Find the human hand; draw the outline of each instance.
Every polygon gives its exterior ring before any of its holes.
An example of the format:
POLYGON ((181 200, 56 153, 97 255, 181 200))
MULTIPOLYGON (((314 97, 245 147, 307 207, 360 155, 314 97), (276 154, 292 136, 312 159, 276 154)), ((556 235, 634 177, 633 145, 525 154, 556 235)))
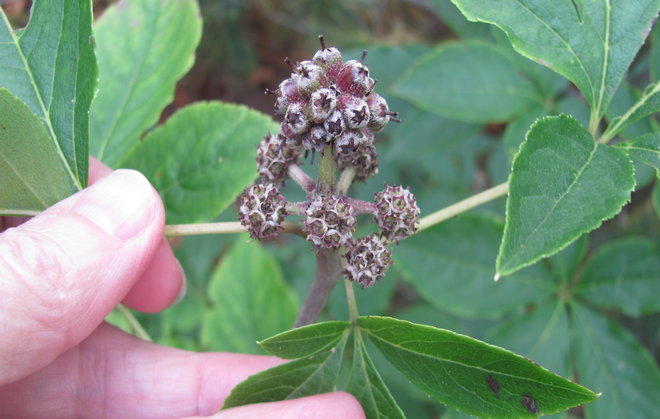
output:
MULTIPOLYGON (((0 417, 90 417, 155 418, 213 414, 233 387, 249 375, 282 362, 273 357, 220 353, 192 353, 144 342, 104 323, 103 319, 119 301, 137 310, 151 312, 162 310, 172 304, 185 286, 183 273, 163 235, 164 211, 159 197, 143 176, 135 171, 112 171, 92 161, 89 188, 57 204, 30 220, 0 234, 0 406, 0 417)), ((262 417, 356 418, 364 416, 358 402, 349 394, 337 392, 281 402, 252 405, 221 411, 215 418, 262 417)), ((16 218, 0 217, 0 231, 17 223, 16 218)))

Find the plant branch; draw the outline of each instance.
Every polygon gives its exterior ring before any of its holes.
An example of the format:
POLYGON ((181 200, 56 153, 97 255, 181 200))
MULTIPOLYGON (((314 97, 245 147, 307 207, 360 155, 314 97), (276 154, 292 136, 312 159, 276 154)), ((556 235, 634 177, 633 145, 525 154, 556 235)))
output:
POLYGON ((130 311, 130 310, 121 303, 117 305, 117 308, 120 313, 127 321, 130 325, 136 336, 144 340, 149 342, 153 342, 153 340, 135 317, 130 311))
POLYGON ((346 198, 349 204, 359 213, 372 214, 376 214, 378 210, 376 206, 373 202, 369 202, 355 199, 351 198, 346 198))
POLYGON ((628 120, 641 106, 645 104, 647 100, 660 91, 660 82, 658 82, 651 88, 647 88, 640 99, 621 116, 613 120, 613 122, 598 139, 598 143, 606 144, 619 132, 621 128, 628 120))
POLYGON ((350 187, 355 177, 356 173, 356 169, 353 167, 348 167, 341 172, 337 185, 336 189, 338 194, 345 195, 350 187))
POLYGON ((353 284, 350 280, 344 278, 344 282, 346 293, 347 298, 349 313, 349 320, 352 322, 356 321, 359 315, 353 284))
POLYGON ((310 193, 314 191, 316 186, 316 182, 296 164, 291 164, 288 168, 288 174, 290 178, 300 185, 305 192, 310 193))
MULTIPOLYGON (((242 233, 248 231, 238 222, 218 222, 216 223, 201 223, 191 224, 169 225, 165 225, 165 236, 171 236, 203 235, 206 234, 221 234, 242 233)), ((298 223, 285 220, 282 224, 286 232, 304 237, 307 237, 298 223)))
POLYGON ((341 261, 337 250, 331 249, 321 249, 317 254, 317 268, 315 277, 296 319, 294 324, 294 328, 314 323, 325 305, 341 273, 341 261))
POLYGON ((419 232, 459 214, 480 205, 500 197, 508 193, 508 183, 505 182, 468 198, 445 208, 437 211, 420 219, 418 225, 416 232, 419 232))

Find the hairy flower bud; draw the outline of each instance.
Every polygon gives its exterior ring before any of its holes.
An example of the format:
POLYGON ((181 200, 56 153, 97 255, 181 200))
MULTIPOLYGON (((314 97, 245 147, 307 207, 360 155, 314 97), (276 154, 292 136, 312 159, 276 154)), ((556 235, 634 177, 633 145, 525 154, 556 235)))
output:
POLYGON ((309 121, 300 103, 292 103, 288 108, 281 127, 283 134, 288 137, 292 137, 298 135, 303 134, 309 125, 309 121))
POLYGON ((285 207, 286 203, 285 199, 279 192, 276 186, 270 183, 254 185, 245 189, 239 199, 239 221, 246 228, 253 239, 263 239, 275 236, 282 228, 281 224, 287 214, 285 207))
POLYGON ((347 93, 356 96, 362 97, 369 93, 376 82, 369 76, 369 71, 366 65, 362 63, 362 61, 366 54, 364 54, 360 61, 354 60, 347 61, 339 72, 337 79, 337 86, 342 93, 347 93))
POLYGON ((356 171, 355 178, 358 181, 364 181, 368 178, 378 173, 378 167, 377 154, 374 145, 369 142, 360 144, 355 150, 347 150, 346 152, 338 151, 336 155, 337 161, 337 166, 339 170, 343 170, 349 167, 354 167, 356 171))
POLYGON ((322 67, 313 63, 312 61, 302 61, 296 65, 293 73, 292 78, 297 84, 299 90, 304 93, 308 93, 317 88, 318 88, 324 75, 324 71, 322 67))
POLYGON ((372 235, 355 240, 350 238, 346 245, 347 250, 344 256, 345 260, 345 264, 343 268, 343 272, 347 279, 362 285, 364 287, 368 287, 383 277, 392 263, 391 253, 385 246, 379 237, 372 235))
POLYGON ((323 122, 333 113, 337 105, 337 96, 335 91, 329 88, 322 88, 313 92, 310 98, 310 118, 316 122, 323 122))
POLYGON ((370 118, 367 125, 369 129, 375 132, 381 130, 390 121, 390 115, 397 113, 390 112, 386 100, 378 94, 373 93, 367 96, 366 101, 370 111, 370 118))
POLYGON ((377 208, 376 221, 383 235, 389 240, 398 242, 414 233, 416 229, 415 225, 418 219, 420 212, 413 195, 408 188, 404 188, 400 186, 390 186, 386 185, 385 189, 375 194, 375 204, 377 208))
POLYGON ((341 135, 337 137, 335 143, 335 147, 336 155, 343 154, 354 154, 358 149, 361 145, 370 143, 371 138, 366 135, 362 131, 356 130, 345 130, 341 135))
POLYGON ((351 95, 343 94, 339 98, 338 103, 338 107, 342 113, 345 122, 348 128, 355 129, 366 127, 370 119, 370 111, 366 101, 351 95))
POLYGON ((281 134, 276 136, 267 134, 257 148, 257 169, 261 177, 267 181, 276 184, 280 184, 286 179, 288 166, 293 163, 297 162, 301 153, 300 148, 296 146, 289 141, 281 134))
POLYGON ((347 240, 351 237, 355 229, 356 222, 353 208, 343 197, 332 195, 326 196, 319 196, 311 202, 306 212, 307 217, 304 222, 304 231, 308 234, 307 239, 312 242, 317 249, 326 248, 331 248, 336 249, 345 244, 347 240))

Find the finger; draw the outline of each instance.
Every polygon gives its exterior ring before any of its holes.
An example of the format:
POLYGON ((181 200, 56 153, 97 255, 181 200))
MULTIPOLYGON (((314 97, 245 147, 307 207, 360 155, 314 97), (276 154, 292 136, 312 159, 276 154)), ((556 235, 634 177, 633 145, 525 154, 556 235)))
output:
POLYGON ((364 419, 365 415, 360 404, 352 395, 342 392, 334 392, 278 402, 262 403, 233 408, 222 411, 210 417, 216 419, 239 419, 266 418, 273 419, 303 418, 310 419, 364 419))
POLYGON ((0 384, 10 382, 26 375, 50 363, 60 354, 78 343, 91 333, 111 310, 128 292, 143 272, 162 239, 164 219, 163 206, 157 194, 142 175, 135 171, 119 170, 86 189, 53 206, 20 226, 6 231, 0 235, 0 289, 0 342, 5 342, 0 347, 0 384))
MULTIPOLYGON (((151 261, 140 278, 122 301, 127 306, 139 311, 151 313, 160 311, 179 301, 185 294, 186 289, 185 282, 185 273, 176 259, 167 240, 163 237, 151 261)), ((89 169, 89 183, 93 184, 111 173, 112 169, 95 159, 91 157, 89 169)))
POLYGON ((158 312, 181 300, 185 294, 187 288, 183 269, 175 257, 167 240, 163 237, 145 271, 124 299, 122 303, 136 310, 149 313, 158 312))
POLYGON ((283 362, 276 357, 222 353, 196 353, 164 347, 142 341, 104 323, 81 344, 63 354, 53 363, 34 374, 19 381, 0 388, 0 417, 112 417, 145 418, 180 417, 195 415, 207 415, 216 413, 233 387, 250 375, 283 362))

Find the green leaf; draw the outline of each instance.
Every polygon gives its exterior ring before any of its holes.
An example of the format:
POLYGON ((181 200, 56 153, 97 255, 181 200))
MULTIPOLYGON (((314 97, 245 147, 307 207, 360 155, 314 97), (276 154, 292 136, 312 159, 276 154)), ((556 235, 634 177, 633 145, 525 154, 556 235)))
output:
POLYGON ((556 300, 537 307, 521 316, 516 316, 498 325, 488 333, 488 340, 494 344, 503 347, 529 358, 560 375, 567 376, 569 372, 568 367, 570 343, 570 332, 566 308, 564 304, 556 300))
POLYGON ((660 177, 660 133, 657 132, 644 135, 631 140, 616 144, 615 147, 625 150, 630 156, 643 163, 655 169, 658 177, 660 177))
POLYGON ((604 113, 615 90, 643 42, 660 5, 659 0, 614 1, 557 0, 550 2, 542 2, 534 0, 505 0, 486 2, 479 0, 452 0, 469 20, 494 24, 506 33, 515 49, 521 54, 547 66, 572 81, 586 97, 593 111, 592 123, 597 122, 604 113))
POLYGON ((293 359, 300 358, 311 355, 324 349, 331 345, 335 345, 339 341, 350 326, 349 322, 341 321, 328 321, 305 326, 290 330, 268 338, 258 343, 262 348, 273 355, 286 359, 293 359))
POLYGON ((598 248, 587 262, 580 282, 576 292, 591 304, 597 307, 618 309, 631 316, 638 316, 660 310, 660 242, 640 237, 628 237, 610 242, 598 248))
POLYGON ((499 275, 506 275, 559 251, 583 234, 599 226, 603 220, 615 216, 629 199, 634 183, 632 162, 622 150, 594 142, 588 132, 573 117, 559 116, 540 119, 528 132, 527 137, 513 163, 513 169, 510 178, 504 235, 497 259, 497 271, 499 275))
POLYGON ((623 138, 627 139, 645 134, 652 130, 649 120, 638 121, 646 116, 660 111, 660 82, 647 86, 644 92, 639 92, 624 79, 616 93, 613 97, 610 106, 605 115, 610 124, 599 140, 602 143, 607 143, 617 134, 623 138))
POLYGON ((163 1, 159 0, 139 0, 118 3, 108 8, 94 26, 99 66, 99 93, 91 109, 90 122, 91 153, 111 167, 117 167, 125 155, 138 144, 142 134, 157 123, 162 110, 173 99, 175 83, 190 69, 194 61, 194 53, 201 36, 202 23, 196 0, 163 1))
POLYGON ((589 419, 606 418, 653 418, 657 416, 657 396, 660 392, 660 371, 649 354, 635 338, 612 322, 579 304, 574 304, 572 308, 576 347, 576 363, 581 383, 603 393, 601 397, 594 403, 585 406, 585 417, 589 419))
POLYGON ((354 334, 354 343, 353 362, 347 385, 346 390, 357 398, 365 412, 367 418, 380 419, 394 419, 396 418, 405 419, 405 415, 397 404, 392 395, 380 376, 369 356, 360 333, 354 334))
POLYGON ((597 396, 587 389, 562 378, 514 353, 450 331, 384 317, 360 317, 357 322, 374 344, 409 380, 439 401, 449 406, 477 416, 490 417, 535 417, 539 414, 550 414, 594 400, 597 396))
POLYGON ((54 143, 49 136, 41 120, 21 101, 4 88, 0 88, 0 150, 0 214, 11 215, 35 215, 42 210, 63 199, 75 191, 76 186, 68 175, 54 143))
POLYGON ((88 112, 96 90, 97 69, 92 32, 92 0, 49 0, 35 2, 28 26, 17 36, 13 31, 4 13, 0 9, 0 87, 6 88, 42 120, 47 132, 54 144, 72 182, 78 190, 87 185, 89 122, 88 112))
POLYGON ((580 264, 588 250, 588 235, 582 235, 570 245, 546 260, 550 266, 552 271, 557 277, 566 282, 569 282, 573 279, 580 264))
POLYGON ((393 93, 423 109, 435 112, 450 118, 472 122, 486 122, 507 120, 540 100, 533 86, 519 75, 516 67, 506 54, 496 47, 486 43, 474 41, 460 43, 456 42, 442 45, 422 57, 412 65, 393 87, 393 93))
POLYGON ((222 409, 230 408, 247 404, 278 401, 334 391, 347 339, 350 334, 347 330, 337 344, 330 349, 316 353, 310 356, 283 364, 251 376, 236 386, 225 400, 222 409))
POLYGON ((294 321, 298 306, 294 293, 283 280, 279 267, 273 257, 267 254, 258 242, 247 243, 248 235, 240 235, 235 244, 214 272, 209 285, 208 296, 213 304, 202 324, 201 337, 202 343, 214 350, 249 353, 264 353, 255 341, 263 339, 290 328, 294 321))
POLYGON ((511 162, 520 149, 520 145, 525 141, 525 137, 531 126, 540 118, 547 115, 548 112, 541 106, 536 106, 527 110, 507 125, 503 136, 503 140, 506 147, 508 157, 510 162, 511 162))
POLYGON ((465 214, 456 218, 436 225, 401 242, 398 249, 393 254, 397 269, 401 271, 406 279, 424 299, 441 309, 460 316, 496 318, 523 305, 540 301, 552 293, 554 286, 547 272, 539 265, 514 276, 510 284, 506 281, 494 282, 494 263, 503 228, 501 223, 490 218, 476 215, 465 214))
POLYGON ((207 102, 188 106, 178 111, 163 125, 151 132, 126 160, 125 165, 139 170, 147 176, 163 198, 169 224, 203 222, 211 220, 233 202, 238 194, 258 176, 255 167, 256 146, 268 131, 276 132, 279 128, 269 117, 243 106, 225 103, 207 102))

